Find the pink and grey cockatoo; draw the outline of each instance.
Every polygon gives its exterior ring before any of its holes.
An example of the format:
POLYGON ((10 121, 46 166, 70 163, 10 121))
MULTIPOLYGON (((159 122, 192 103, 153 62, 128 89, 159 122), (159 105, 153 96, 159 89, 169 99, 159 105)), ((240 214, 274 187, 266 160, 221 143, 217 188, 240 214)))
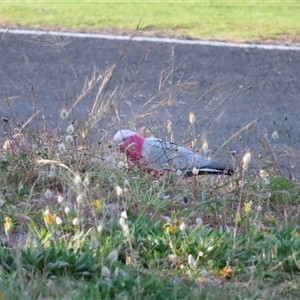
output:
POLYGON ((125 153, 127 157, 135 164, 139 166, 144 166, 148 169, 157 172, 170 171, 181 172, 187 176, 206 174, 218 174, 231 175, 235 172, 229 165, 210 160, 186 148, 169 141, 162 140, 157 138, 145 138, 130 130, 119 130, 114 137, 114 142, 120 147, 120 151, 125 153))

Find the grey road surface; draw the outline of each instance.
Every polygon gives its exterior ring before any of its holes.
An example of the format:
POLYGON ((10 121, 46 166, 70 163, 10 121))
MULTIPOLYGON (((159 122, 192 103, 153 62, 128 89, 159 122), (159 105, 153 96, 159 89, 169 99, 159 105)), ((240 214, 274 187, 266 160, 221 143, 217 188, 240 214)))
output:
MULTIPOLYGON (((44 115, 51 124, 56 124, 62 108, 66 107, 70 108, 83 88, 85 80, 91 77, 93 70, 102 71, 117 63, 115 71, 105 90, 104 101, 111 99, 118 109, 119 117, 113 116, 108 118, 104 116, 95 129, 93 139, 97 138, 98 131, 104 128, 113 133, 120 128, 133 128, 133 116, 141 113, 140 109, 150 98, 153 104, 168 98, 169 105, 158 105, 154 113, 135 122, 136 129, 146 128, 161 137, 171 136, 167 132, 167 119, 172 120, 175 141, 181 142, 189 125, 189 111, 193 111, 195 116, 194 132, 198 136, 197 143, 198 148, 206 141, 214 153, 222 144, 226 145, 217 153, 228 157, 229 150, 237 150, 241 153, 254 150, 256 155, 265 155, 262 145, 267 143, 274 150, 284 154, 282 160, 292 157, 292 161, 286 161, 288 167, 299 168, 300 131, 300 50, 271 50, 201 45, 191 45, 141 41, 126 41, 88 38, 63 37, 55 36, 18 35, 8 33, 0 35, 0 116, 6 117, 11 121, 22 123, 33 113, 33 99, 37 98, 37 105, 41 112, 37 119, 44 115), (279 137, 274 141, 272 134, 275 130, 279 137), (246 126, 244 131, 237 132, 246 126), (236 135, 226 143, 235 133, 236 135)), ((77 123, 87 113, 96 95, 98 86, 74 109, 74 119, 77 123)))

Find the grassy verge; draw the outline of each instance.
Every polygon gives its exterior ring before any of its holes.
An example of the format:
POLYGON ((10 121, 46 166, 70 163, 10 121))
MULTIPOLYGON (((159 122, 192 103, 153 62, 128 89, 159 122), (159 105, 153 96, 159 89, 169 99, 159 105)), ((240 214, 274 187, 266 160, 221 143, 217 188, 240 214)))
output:
POLYGON ((0 21, 3 26, 22 26, 40 29, 50 29, 79 30, 100 32, 104 31, 122 33, 133 33, 140 21, 144 25, 153 25, 144 34, 190 38, 237 41, 276 41, 289 43, 294 42, 299 42, 300 28, 299 14, 300 10, 300 1, 282 3, 266 0, 268 1, 241 1, 237 2, 227 1, 220 2, 208 1, 202 3, 186 2, 179 2, 173 3, 162 1, 148 3, 138 2, 122 2, 118 3, 96 2, 90 3, 85 1, 41 2, 24 1, 16 3, 10 2, 0 3, 0 21))
MULTIPOLYGON (((117 65, 98 73, 92 74, 75 100, 74 107, 90 93, 97 95, 84 120, 73 120, 72 109, 62 111, 56 127, 51 129, 45 118, 35 124, 36 108, 32 116, 24 125, 3 118, 1 137, 6 137, 2 140, 0 178, 0 216, 4 229, 1 237, 0 262, 0 296, 5 299, 176 299, 213 299, 219 297, 226 299, 261 299, 282 298, 297 299, 299 294, 300 231, 298 202, 300 190, 299 182, 291 179, 299 170, 289 169, 290 176, 286 177, 278 171, 279 162, 272 148, 272 142, 262 137, 265 154, 247 153, 244 157, 232 152, 232 162, 237 172, 231 177, 204 176, 184 178, 177 174, 154 177, 145 170, 132 166, 111 142, 113 135, 125 121, 119 119, 118 105, 116 101, 104 96, 106 88, 117 65), (89 140, 90 133, 99 121, 104 122, 98 143, 92 144, 89 140), (258 160, 260 168, 249 168, 258 160)), ((167 108, 170 94, 188 89, 190 84, 179 83, 169 86, 168 78, 172 78, 172 68, 158 75, 161 84, 158 93, 152 97, 131 121, 131 127, 144 128, 148 135, 155 127, 146 127, 147 119, 155 109, 167 108)), ((206 155, 211 154, 208 145, 198 145, 194 130, 195 117, 191 111, 189 127, 184 130, 190 147, 206 155)), ((169 119, 166 128, 157 128, 161 136, 163 131, 169 139, 173 137, 175 127, 169 119)), ((286 165, 300 157, 284 157, 286 165)), ((274 140, 285 133, 278 130, 272 134, 274 140)), ((255 124, 251 124, 252 133, 255 129, 255 124)))

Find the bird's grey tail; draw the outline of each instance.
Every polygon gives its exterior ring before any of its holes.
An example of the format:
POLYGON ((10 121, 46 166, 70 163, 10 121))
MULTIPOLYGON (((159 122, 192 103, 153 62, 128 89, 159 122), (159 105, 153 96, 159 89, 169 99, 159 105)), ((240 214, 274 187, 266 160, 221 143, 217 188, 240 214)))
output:
MULTIPOLYGON (((219 174, 224 175, 228 175, 230 176, 234 174, 234 170, 233 170, 232 166, 212 161, 198 169, 198 175, 203 175, 208 174, 212 175, 214 174, 218 175, 219 174)), ((192 170, 187 172, 187 176, 191 176, 195 174, 192 171, 192 170)))

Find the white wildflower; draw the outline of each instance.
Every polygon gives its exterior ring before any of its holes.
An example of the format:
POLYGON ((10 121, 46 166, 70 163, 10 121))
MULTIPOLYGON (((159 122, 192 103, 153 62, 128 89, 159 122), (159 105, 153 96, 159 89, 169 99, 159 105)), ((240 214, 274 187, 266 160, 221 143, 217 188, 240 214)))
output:
POLYGON ((61 225, 62 223, 62 219, 60 217, 56 217, 56 223, 57 225, 61 225))
POLYGON ((78 218, 74 218, 72 222, 73 225, 76 226, 80 223, 79 222, 78 218))
POLYGON ((209 246, 207 249, 208 252, 212 251, 214 248, 213 246, 209 246))
POLYGON ((70 135, 74 133, 74 129, 73 125, 69 125, 67 128, 68 135, 69 133, 70 135))
POLYGON ((77 203, 82 203, 84 199, 83 196, 83 194, 79 194, 76 198, 77 203))
POLYGON ((64 211, 67 215, 70 211, 70 207, 69 206, 65 206, 64 211))
POLYGON ((123 194, 123 190, 120 186, 116 186, 115 189, 118 196, 121 196, 123 194))
POLYGON ((179 227, 179 228, 181 231, 185 231, 186 229, 186 224, 183 222, 182 222, 179 227))
POLYGON ((259 204, 256 209, 259 213, 262 209, 262 208, 259 204))
POLYGON ((204 255, 205 254, 201 251, 198 252, 198 257, 203 257, 204 255))
POLYGON ((48 188, 45 192, 45 197, 48 199, 52 198, 52 193, 48 188))

